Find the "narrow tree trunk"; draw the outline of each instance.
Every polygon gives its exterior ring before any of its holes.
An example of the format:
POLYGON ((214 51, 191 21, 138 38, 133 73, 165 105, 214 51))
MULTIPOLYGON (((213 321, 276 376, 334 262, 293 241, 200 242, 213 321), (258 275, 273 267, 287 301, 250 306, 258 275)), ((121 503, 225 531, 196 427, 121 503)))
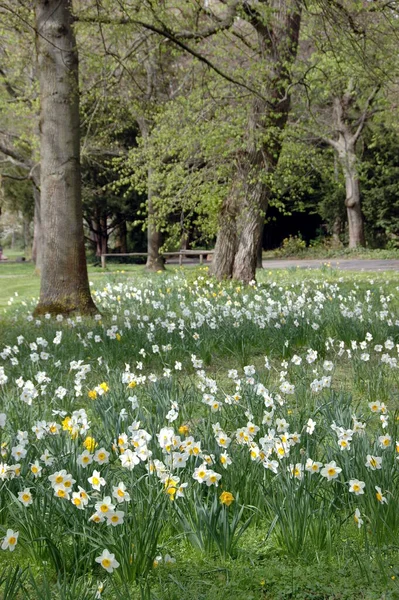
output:
POLYGON ((100 255, 103 254, 107 254, 108 250, 108 237, 107 220, 107 216, 103 214, 100 219, 99 240, 100 255))
POLYGON ((147 239, 147 253, 148 251, 147 261, 145 266, 146 270, 153 271, 165 270, 163 259, 159 252, 162 244, 162 233, 158 230, 155 219, 155 212, 152 199, 153 195, 151 187, 151 175, 149 175, 148 200, 147 198, 148 210, 147 239))
POLYGON ((40 299, 35 311, 36 315, 47 313, 69 313, 73 311, 92 314, 96 309, 90 294, 85 253, 81 196, 79 104, 78 75, 78 58, 71 11, 71 0, 36 0, 36 38, 40 92, 41 213, 43 248, 40 299))
POLYGON ((332 236, 333 242, 335 246, 339 246, 341 244, 340 235, 341 234, 342 224, 341 218, 339 215, 335 217, 332 228, 332 236))
POLYGON ((357 104, 357 94, 354 79, 350 78, 345 92, 340 96, 335 97, 333 103, 333 119, 338 139, 327 139, 328 143, 335 149, 345 177, 346 193, 345 204, 347 211, 349 235, 349 247, 354 248, 365 245, 364 225, 361 208, 360 191, 357 167, 356 144, 367 121, 369 109, 379 90, 379 86, 374 88, 367 100, 355 131, 353 129, 351 109, 357 104))
MULTIPOLYGON (((165 270, 163 257, 159 254, 162 243, 162 236, 156 221, 156 213, 153 200, 156 192, 153 182, 153 171, 150 166, 148 169, 147 194, 147 205, 148 209, 147 230, 147 259, 145 269, 149 271, 154 271, 165 270)), ((141 134, 144 140, 149 139, 151 124, 148 118, 144 116, 138 119, 141 134)), ((146 67, 149 71, 148 77, 151 82, 154 76, 152 65, 146 62, 146 67)), ((149 98, 152 92, 148 92, 149 98)), ((152 90, 152 83, 150 86, 152 90)))
POLYGON ((263 267, 263 241, 264 221, 264 217, 261 224, 260 225, 260 233, 258 241, 257 253, 257 257, 256 268, 258 269, 262 269, 263 267))
POLYGON ((357 174, 355 156, 349 156, 344 165, 346 192, 346 198, 345 203, 347 210, 349 237, 349 248, 355 248, 366 245, 365 243, 363 216, 361 211, 360 194, 359 182, 357 174))
POLYGON ((23 221, 23 247, 25 254, 29 255, 30 251, 31 238, 30 231, 30 225, 31 221, 29 217, 25 215, 24 214, 23 221))
POLYGON ((42 236, 42 229, 40 207, 40 189, 35 185, 33 186, 34 204, 34 229, 32 251, 32 259, 35 265, 35 269, 36 273, 40 274, 41 270, 42 262, 42 247, 43 243, 42 236))
POLYGON ((118 227, 118 242, 119 252, 123 254, 127 254, 127 227, 126 220, 123 219, 118 227))
POLYGON ((357 169, 357 164, 354 141, 352 137, 349 133, 345 135, 346 132, 341 132, 340 138, 336 144, 345 179, 346 193, 345 205, 347 210, 349 237, 349 248, 354 248, 365 245, 364 226, 360 198, 360 190, 357 169))

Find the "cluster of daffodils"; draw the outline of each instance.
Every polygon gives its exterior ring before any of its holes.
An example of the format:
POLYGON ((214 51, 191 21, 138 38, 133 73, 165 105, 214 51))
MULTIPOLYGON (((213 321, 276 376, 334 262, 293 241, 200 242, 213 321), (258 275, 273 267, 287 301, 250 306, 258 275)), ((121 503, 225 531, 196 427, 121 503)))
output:
MULTIPOLYGON (((235 510, 248 479, 251 486, 278 485, 288 481, 292 495, 303 485, 316 486, 320 496, 344 491, 348 513, 354 516, 355 529, 371 518, 374 504, 380 512, 399 507, 399 446, 395 400, 390 393, 391 381, 397 377, 399 347, 392 332, 375 344, 375 326, 398 327, 393 296, 385 293, 361 295, 355 285, 351 293, 344 296, 338 284, 320 282, 319 289, 304 282, 294 289, 253 285, 248 291, 198 278, 190 285, 180 276, 164 280, 163 287, 150 281, 140 287, 130 283, 110 284, 95 294, 99 307, 113 311, 112 326, 100 317, 88 325, 80 319, 56 319, 52 330, 53 319, 29 320, 31 329, 0 350, 0 392, 2 396, 0 419, 0 492, 8 495, 13 511, 5 507, 2 549, 12 551, 30 528, 14 531, 16 512, 20 523, 47 501, 73 512, 76 522, 90 531, 92 540, 101 539, 102 545, 93 547, 93 559, 110 574, 123 563, 115 542, 128 534, 132 527, 140 482, 145 480, 165 502, 171 514, 193 510, 192 496, 205 502, 211 497, 228 516, 235 510), (326 311, 333 305, 343 322, 355 322, 369 329, 360 340, 346 340, 325 336, 316 348, 291 346, 287 338, 282 343, 284 359, 269 355, 238 370, 236 359, 223 370, 206 369, 201 358, 201 341, 208 331, 229 337, 233 328, 254 326, 257 331, 278 332, 283 328, 306 327, 310 335, 321 336, 326 311), (340 397, 340 368, 351 368, 351 375, 361 381, 363 396, 354 402, 340 397), (378 372, 379 386, 373 387, 370 382, 378 372), (137 335, 140 345, 132 350, 137 335), (116 346, 121 354, 113 355, 116 346)), ((162 560, 154 553, 154 565, 162 560)))

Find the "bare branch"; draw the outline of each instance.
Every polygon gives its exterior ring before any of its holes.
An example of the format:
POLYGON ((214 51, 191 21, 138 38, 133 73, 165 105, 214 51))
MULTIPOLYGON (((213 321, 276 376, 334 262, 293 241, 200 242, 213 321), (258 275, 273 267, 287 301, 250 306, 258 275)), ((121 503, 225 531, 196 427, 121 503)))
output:
POLYGON ((4 173, 0 172, 0 178, 6 178, 18 181, 24 181, 29 179, 29 177, 28 175, 24 176, 16 176, 8 173, 4 173))
POLYGON ((336 150, 338 151, 339 149, 339 145, 337 142, 330 138, 321 138, 324 142, 331 146, 336 150))
POLYGON ((381 86, 376 86, 371 93, 367 100, 356 131, 353 136, 354 144, 357 141, 364 127, 367 120, 370 116, 369 109, 373 102, 381 86))
POLYGON ((4 154, 7 158, 9 162, 15 166, 26 170, 30 170, 32 166, 31 162, 27 160, 12 148, 10 148, 0 141, 0 153, 4 154))

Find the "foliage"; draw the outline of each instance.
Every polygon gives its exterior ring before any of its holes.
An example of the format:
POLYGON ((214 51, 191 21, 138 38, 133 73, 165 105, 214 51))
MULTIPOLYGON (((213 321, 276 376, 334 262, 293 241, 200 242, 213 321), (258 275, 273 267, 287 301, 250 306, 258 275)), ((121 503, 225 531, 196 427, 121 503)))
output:
POLYGON ((363 157, 362 166, 363 200, 362 204, 370 237, 374 245, 389 245, 389 247, 398 248, 399 246, 397 234, 399 229, 399 186, 398 182, 399 168, 398 154, 397 150, 399 142, 399 138, 394 129, 388 129, 382 126, 369 132, 370 140, 365 148, 363 157))

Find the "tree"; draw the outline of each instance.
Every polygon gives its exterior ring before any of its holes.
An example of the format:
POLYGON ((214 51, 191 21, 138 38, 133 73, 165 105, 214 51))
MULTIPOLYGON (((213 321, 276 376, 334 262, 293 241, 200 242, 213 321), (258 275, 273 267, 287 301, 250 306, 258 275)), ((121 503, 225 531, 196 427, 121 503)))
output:
POLYGON ((373 4, 363 1, 335 2, 308 21, 304 40, 308 49, 307 55, 301 57, 302 80, 304 85, 301 96, 297 92, 295 100, 295 118, 303 127, 303 135, 309 139, 313 135, 313 142, 319 144, 321 140, 333 148, 345 182, 345 207, 348 226, 349 248, 365 245, 364 221, 361 206, 360 174, 361 164, 359 149, 361 138, 366 128, 378 112, 392 108, 397 74, 397 60, 394 49, 397 42, 397 14, 392 12, 394 3, 373 4))
POLYGON ((354 248, 365 245, 365 239, 363 217, 361 209, 359 178, 356 151, 356 144, 366 123, 372 102, 378 91, 378 86, 374 89, 366 101, 355 127, 353 129, 350 109, 356 101, 356 95, 352 78, 350 79, 347 90, 342 96, 334 98, 334 128, 337 133, 337 139, 327 138, 328 143, 336 150, 344 174, 346 191, 345 204, 347 211, 349 238, 349 247, 354 248))
POLYGON ((84 241, 81 195, 79 95, 78 82, 78 55, 74 33, 71 9, 71 0, 36 0, 36 39, 40 92, 40 118, 41 214, 43 234, 43 251, 40 299, 35 311, 36 315, 47 313, 68 313, 75 311, 88 314, 96 310, 90 292, 87 272, 84 241))
POLYGON ((0 95, 0 174, 3 179, 7 194, 12 200, 12 210, 21 211, 24 216, 26 227, 28 227, 34 210, 35 216, 33 258, 40 269, 40 243, 38 209, 40 205, 40 171, 38 163, 38 140, 37 87, 35 77, 35 61, 31 61, 34 51, 30 10, 20 6, 17 11, 9 12, 3 4, 0 8, 0 95), (23 189, 23 193, 12 193, 11 187, 17 191, 19 182, 23 189), (30 183, 30 193, 26 182, 30 183))
POLYGON ((120 1, 117 12, 110 13, 108 3, 104 0, 96 16, 89 11, 82 18, 88 22, 130 25, 156 33, 194 57, 228 82, 251 94, 246 100, 247 123, 234 159, 235 172, 231 180, 229 196, 221 205, 220 228, 215 251, 213 270, 218 279, 232 276, 247 282, 254 278, 259 237, 262 231, 269 193, 267 179, 276 166, 281 148, 280 134, 286 125, 290 104, 289 88, 291 81, 290 70, 296 54, 302 9, 302 0, 261 0, 256 3, 250 0, 216 1, 204 4, 189 0, 180 10, 173 2, 164 2, 156 6, 151 1, 138 4, 120 1), (220 51, 224 44, 222 33, 228 35, 228 51, 222 55, 220 51))
POLYGON ((291 67, 296 55, 298 43, 302 8, 300 2, 287 0, 283 2, 260 2, 256 5, 245 1, 242 7, 245 20, 253 27, 256 36, 258 56, 261 62, 261 72, 263 76, 260 83, 263 97, 255 96, 252 100, 245 139, 242 150, 236 156, 236 175, 232 182, 230 192, 222 206, 220 216, 220 227, 216 244, 212 272, 219 279, 232 277, 247 283, 255 277, 259 240, 262 234, 265 215, 270 197, 270 188, 267 180, 276 168, 281 150, 281 133, 286 125, 290 108, 290 99, 291 67))
POLYGON ((399 131, 397 125, 397 112, 390 113, 391 124, 388 119, 375 125, 367 131, 366 146, 362 158, 360 178, 362 189, 362 209, 366 219, 366 232, 369 243, 374 246, 379 246, 387 244, 395 248, 399 247, 399 131))

